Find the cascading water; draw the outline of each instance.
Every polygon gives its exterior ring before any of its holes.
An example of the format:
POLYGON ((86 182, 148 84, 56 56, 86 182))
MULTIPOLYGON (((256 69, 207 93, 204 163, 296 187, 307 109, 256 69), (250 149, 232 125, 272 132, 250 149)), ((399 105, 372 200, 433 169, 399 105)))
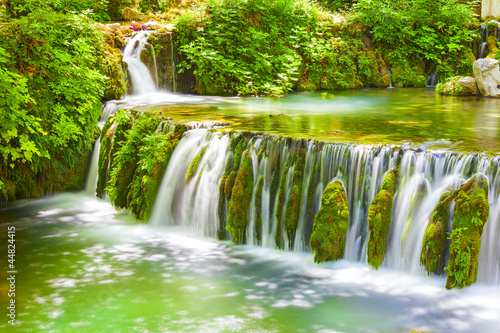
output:
POLYGON ((133 92, 138 95, 152 93, 157 91, 156 86, 147 67, 141 61, 140 57, 149 36, 151 32, 145 31, 140 31, 128 42, 123 52, 123 62, 127 63, 130 76, 132 82, 133 92))
MULTIPOLYGON (((429 217, 444 191, 457 188, 475 173, 479 172, 485 175, 489 181, 490 216, 483 234, 479 268, 479 281, 487 283, 499 283, 500 264, 499 223, 500 206, 498 202, 500 183, 499 159, 475 154, 460 154, 449 152, 416 151, 408 148, 391 146, 327 144, 303 140, 291 140, 270 135, 255 135, 248 140, 241 161, 247 153, 251 156, 253 171, 253 183, 252 198, 248 211, 248 227, 246 231, 246 243, 265 247, 276 248, 276 235, 280 232, 278 219, 286 215, 292 189, 294 174, 299 168, 298 160, 303 159, 302 189, 297 228, 293 242, 289 239, 285 228, 283 232, 284 250, 307 251, 314 216, 319 208, 324 187, 334 179, 342 180, 347 193, 350 217, 350 225, 346 238, 345 259, 366 262, 366 252, 369 233, 367 225, 368 207, 380 189, 385 172, 396 165, 400 165, 400 185, 395 195, 391 231, 383 266, 424 275, 419 261, 422 242, 429 217), (285 197, 281 210, 277 215, 278 195, 276 175, 282 180, 285 197), (256 236, 257 218, 262 225, 262 235, 259 240, 256 236), (417 195, 421 195, 417 205, 413 203, 417 195), (259 190, 259 178, 263 183, 259 190)), ((188 131, 178 146, 166 171, 154 208, 150 223, 157 225, 191 225, 208 236, 216 237, 219 224, 217 206, 220 199, 217 193, 227 160, 232 154, 229 150, 232 135, 204 130, 188 131), (191 164, 202 151, 201 158, 193 174, 186 179, 191 164)))

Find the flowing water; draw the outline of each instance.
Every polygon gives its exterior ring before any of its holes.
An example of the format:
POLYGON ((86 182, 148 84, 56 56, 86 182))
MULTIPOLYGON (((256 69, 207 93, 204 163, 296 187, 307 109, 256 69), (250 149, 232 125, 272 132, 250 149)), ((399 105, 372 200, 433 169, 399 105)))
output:
MULTIPOLYGON (((500 149, 498 100, 473 97, 461 98, 438 96, 430 89, 393 89, 291 94, 283 99, 205 97, 159 92, 140 56, 150 32, 137 32, 123 51, 134 93, 119 101, 110 101, 104 106, 101 123, 120 108, 142 111, 159 110, 174 121, 185 123, 188 129, 170 159, 148 225, 137 224, 126 212, 116 212, 108 202, 94 198, 99 140, 95 143, 84 194, 65 194, 43 199, 18 202, 0 211, 0 226, 5 230, 12 225, 16 227, 16 299, 18 324, 14 331, 25 332, 344 332, 404 332, 415 329, 433 332, 497 332, 500 325, 500 160, 496 152, 500 149), (477 172, 485 176, 489 185, 490 216, 483 231, 477 284, 462 290, 444 290, 444 277, 426 276, 419 263, 420 247, 430 215, 444 190, 455 189, 477 172), (228 158, 232 159, 231 140, 238 135, 223 128, 254 132, 246 133, 242 159, 248 155, 252 161, 253 183, 245 245, 237 246, 228 241, 218 243, 215 239, 228 212, 228 201, 219 199, 219 186, 228 158), (346 189, 350 218, 343 261, 314 265, 308 242, 325 187, 333 180, 340 180, 346 189), (366 264, 368 235, 367 218, 369 205, 381 187, 384 174, 395 165, 400 167, 400 184, 395 195, 391 231, 386 255, 381 268, 376 272, 366 264), (276 236, 280 231, 279 219, 285 216, 296 172, 300 171, 301 190, 296 233, 290 239, 283 228, 284 251, 276 250, 276 236), (282 183, 282 211, 277 211, 279 196, 273 185, 282 183), (201 157, 192 175, 186 175, 195 156, 201 157), (262 237, 258 237, 257 221, 262 221, 262 237), (417 196, 423 197, 418 205, 411 205, 417 196)), ((157 131, 172 132, 172 122, 162 122, 157 131)), ((7 253, 6 233, 1 233, 2 252, 7 253)), ((0 328, 12 331, 5 320, 0 328)), ((8 290, 4 278, 0 289, 8 290)))
MULTIPOLYGON (((16 286, 18 324, 13 330, 4 320, 0 322, 0 330, 7 332, 396 332, 405 332, 410 328, 438 332, 496 332, 500 324, 500 290, 498 286, 477 285, 461 290, 445 291, 443 279, 410 275, 385 268, 375 271, 362 264, 346 261, 319 265, 313 264, 311 254, 271 250, 253 246, 237 246, 198 236, 178 227, 158 227, 136 224, 126 213, 116 212, 109 203, 77 194, 64 194, 45 199, 20 203, 0 212, 1 229, 13 224, 16 228, 16 262, 18 270, 16 286)), ((5 233, 1 233, 2 251, 6 250, 5 233)), ((2 291, 6 286, 2 279, 2 291)))

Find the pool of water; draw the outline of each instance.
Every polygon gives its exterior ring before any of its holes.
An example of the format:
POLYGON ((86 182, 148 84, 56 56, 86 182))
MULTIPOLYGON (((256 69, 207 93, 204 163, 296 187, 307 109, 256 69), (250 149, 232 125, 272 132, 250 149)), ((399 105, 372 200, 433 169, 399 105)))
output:
MULTIPOLYGON (((500 325, 500 286, 477 285, 461 290, 446 291, 442 278, 410 275, 388 269, 372 270, 366 265, 347 261, 318 265, 313 264, 311 254, 290 253, 248 246, 236 246, 201 237, 183 229, 136 224, 127 213, 115 211, 109 203, 79 194, 63 194, 44 199, 20 202, 8 209, 0 210, 1 252, 7 254, 6 231, 8 226, 16 227, 16 299, 18 324, 13 331, 4 317, 0 323, 0 330, 8 332, 281 332, 403 332, 414 329, 436 332, 497 332, 500 325)), ((0 285, 2 304, 6 301, 7 282, 2 278, 0 285)), ((1 255, 2 268, 6 266, 6 255, 1 255)))
POLYGON ((232 122, 231 128, 242 130, 262 131, 296 137, 302 137, 333 141, 364 143, 397 144, 412 143, 417 146, 442 148, 467 151, 473 150, 494 152, 500 150, 500 100, 475 96, 467 97, 438 96, 432 88, 406 88, 402 89, 371 89, 318 92, 291 93, 283 98, 253 98, 189 96, 157 93, 127 98, 121 101, 122 105, 140 110, 161 110, 178 121, 220 120, 232 122))

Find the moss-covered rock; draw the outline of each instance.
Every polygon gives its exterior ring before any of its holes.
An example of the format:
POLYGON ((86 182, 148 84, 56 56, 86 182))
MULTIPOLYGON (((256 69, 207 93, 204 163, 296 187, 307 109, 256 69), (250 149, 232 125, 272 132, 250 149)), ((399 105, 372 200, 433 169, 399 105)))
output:
POLYGON ((443 95, 463 96, 476 95, 480 95, 480 93, 477 86, 476 81, 473 77, 468 77, 457 76, 449 78, 446 83, 438 83, 435 88, 436 92, 443 95))
POLYGON ((141 221, 147 221, 152 211, 157 194, 164 174, 173 152, 179 141, 178 133, 170 133, 166 135, 160 132, 155 132, 144 137, 142 146, 139 148, 138 161, 138 166, 134 175, 127 198, 127 206, 134 217, 141 221))
POLYGON ((387 172, 384 178, 381 190, 374 198, 370 206, 368 216, 368 224, 370 232, 367 251, 367 261, 373 268, 377 269, 382 263, 385 253, 392 220, 392 210, 394 195, 398 186, 399 176, 399 168, 393 168, 387 172))
POLYGON ((344 254, 345 240, 349 225, 349 214, 346 194, 341 181, 334 181, 327 186, 323 194, 321 208, 315 216, 313 230, 310 240, 310 247, 314 255, 314 262, 319 263, 325 261, 334 261, 342 258, 344 254))
POLYGON ((476 281, 477 277, 478 258, 481 245, 481 237, 485 223, 487 222, 489 214, 488 191, 488 182, 484 175, 477 174, 459 188, 455 200, 454 216, 452 224, 452 228, 450 248, 450 256, 447 271, 446 289, 457 287, 461 288, 472 284, 476 281))
POLYGON ((195 172, 198 168, 199 164, 205 153, 208 147, 204 147, 193 159, 190 164, 188 168, 188 170, 185 177, 186 183, 192 178, 195 172))
POLYGON ((108 184, 108 178, 114 166, 114 157, 116 153, 124 144, 126 140, 126 134, 132 126, 133 122, 131 113, 123 110, 119 110, 115 114, 108 118, 102 129, 98 166, 98 180, 96 190, 97 197, 103 197, 105 188, 108 184))
POLYGON ((227 222, 227 229, 234 238, 235 243, 240 244, 245 242, 247 223, 248 225, 248 211, 252 198, 254 181, 253 180, 253 168, 251 154, 247 154, 244 158, 240 169, 235 179, 230 202, 229 203, 229 212, 227 222))
POLYGON ((303 149, 300 149, 299 152, 294 155, 294 165, 293 180, 285 212, 285 223, 289 244, 289 248, 293 249, 294 245, 296 230, 297 229, 300 211, 302 195, 305 160, 305 153, 303 149))
POLYGON ((256 211, 255 222, 255 240, 257 244, 261 244, 262 238, 262 195, 264 184, 264 177, 260 176, 258 180, 255 195, 255 207, 256 211))
POLYGON ((287 184, 287 179, 289 171, 291 167, 292 162, 292 158, 290 156, 285 163, 284 167, 281 174, 277 196, 276 212, 277 226, 275 237, 276 246, 280 249, 284 249, 285 244, 283 234, 284 230, 285 210, 284 212, 286 198, 287 184))
MULTIPOLYGON (((125 133, 126 141, 124 145, 117 150, 112 163, 108 185, 106 190, 110 198, 111 203, 118 208, 126 208, 128 195, 133 178, 138 165, 139 157, 138 153, 143 143, 143 138, 149 134, 155 131, 159 123, 159 119, 148 114, 139 115, 135 118, 133 126, 129 131, 125 133)), ((115 139, 117 134, 118 128, 115 131, 115 139)))
POLYGON ((427 272, 439 275, 443 274, 445 263, 445 251, 447 243, 448 221, 450 219, 451 209, 451 204, 458 192, 454 192, 450 190, 442 194, 438 204, 435 207, 432 213, 430 222, 426 228, 424 238, 422 244, 422 249, 420 258, 420 262, 427 272))

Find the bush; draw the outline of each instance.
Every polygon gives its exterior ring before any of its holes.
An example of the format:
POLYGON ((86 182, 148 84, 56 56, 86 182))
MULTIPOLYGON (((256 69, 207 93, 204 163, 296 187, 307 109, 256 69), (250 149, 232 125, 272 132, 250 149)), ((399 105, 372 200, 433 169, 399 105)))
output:
POLYGON ((65 180, 61 180, 61 184, 49 184, 57 182, 52 177, 59 177, 65 171, 70 171, 77 165, 86 164, 86 156, 98 132, 97 121, 101 113, 102 100, 106 86, 106 77, 102 74, 107 72, 105 59, 106 53, 102 36, 96 29, 95 24, 84 15, 65 15, 46 8, 40 8, 0 28, 0 34, 3 43, 0 52, 0 94, 3 98, 0 103, 0 131, 2 135, 0 142, 0 153, 2 157, 0 168, 0 180, 3 184, 1 198, 8 198, 37 196, 64 185, 65 180))
POLYGON ((376 46, 384 48, 389 54, 389 62, 401 66, 401 59, 410 59, 414 62, 425 62, 436 68, 437 73, 441 79, 458 74, 468 74, 472 67, 469 46, 476 36, 476 32, 468 28, 475 20, 472 8, 476 5, 475 1, 462 3, 457 0, 445 0, 441 1, 427 0, 362 0, 354 7, 355 13, 355 19, 360 20, 369 28, 376 46))
POLYGON ((291 89, 301 76, 301 62, 300 47, 307 39, 307 31, 314 30, 318 20, 318 8, 307 0, 275 0, 271 1, 259 0, 230 0, 226 1, 210 0, 193 12, 184 13, 177 21, 177 29, 179 36, 177 43, 187 60, 180 65, 181 71, 194 65, 198 84, 197 91, 202 94, 238 93, 243 94, 273 94, 278 95, 291 89))

